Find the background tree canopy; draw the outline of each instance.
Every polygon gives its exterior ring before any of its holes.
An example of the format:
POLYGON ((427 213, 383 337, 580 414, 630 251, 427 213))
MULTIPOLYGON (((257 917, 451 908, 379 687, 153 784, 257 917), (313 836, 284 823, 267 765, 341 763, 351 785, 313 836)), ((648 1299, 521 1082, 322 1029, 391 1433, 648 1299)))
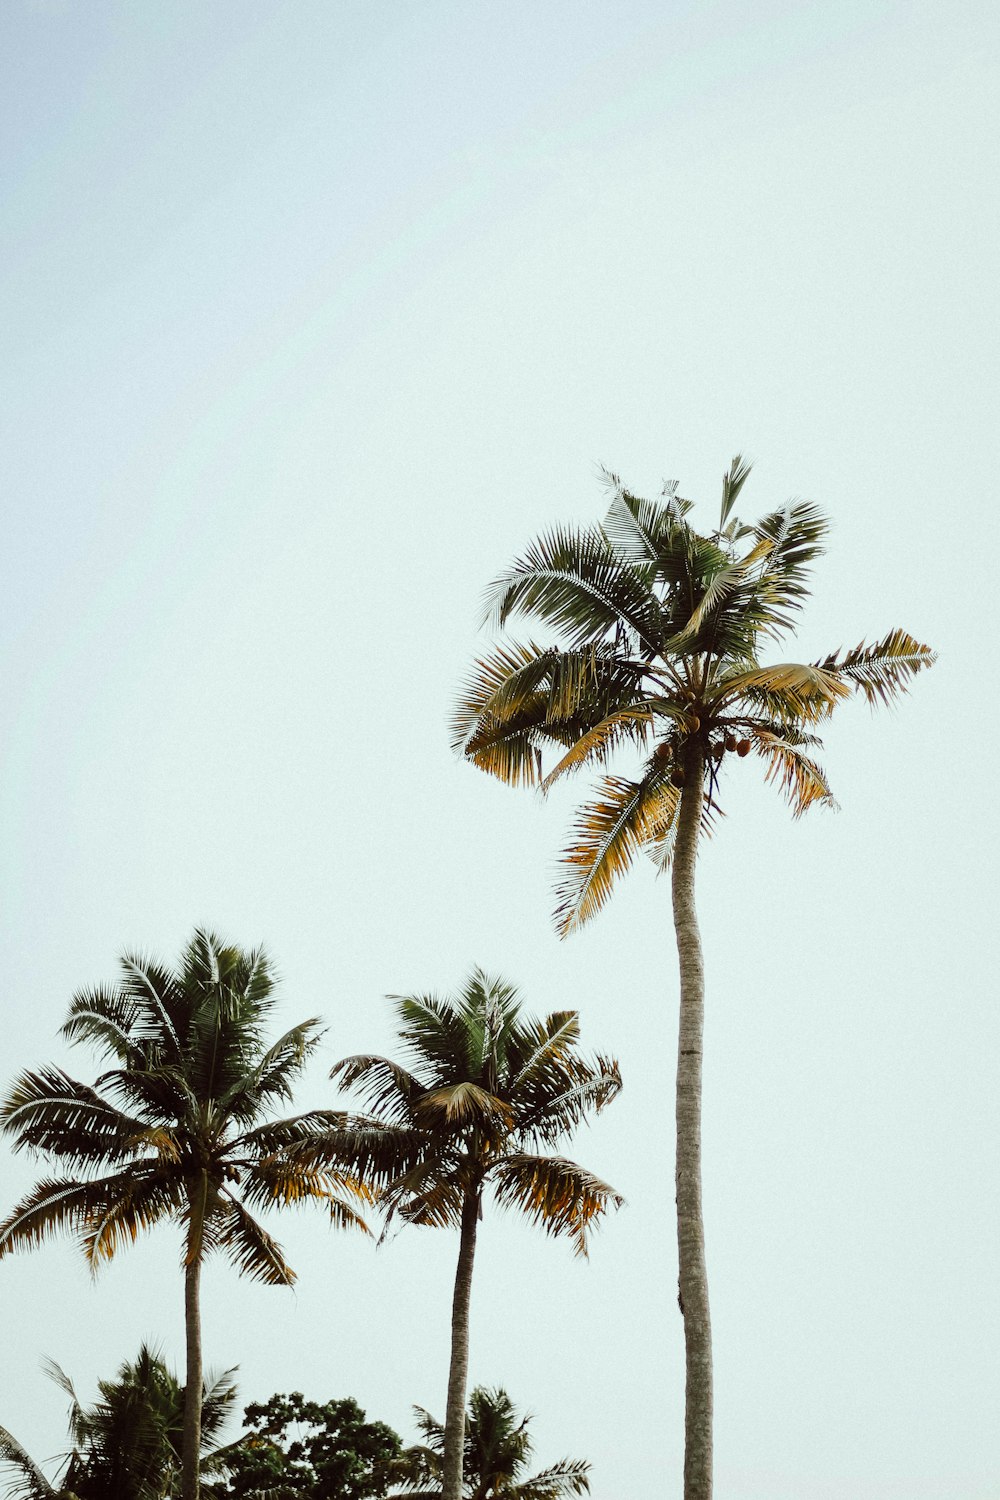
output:
POLYGON ((366 1421, 363 1409, 351 1398, 319 1404, 298 1393, 273 1395, 266 1403, 252 1403, 245 1408, 247 1433, 240 1448, 229 1457, 230 1477, 226 1500, 267 1494, 269 1500, 363 1500, 384 1495, 389 1484, 389 1462, 398 1457, 402 1446, 399 1436, 384 1423, 366 1421))

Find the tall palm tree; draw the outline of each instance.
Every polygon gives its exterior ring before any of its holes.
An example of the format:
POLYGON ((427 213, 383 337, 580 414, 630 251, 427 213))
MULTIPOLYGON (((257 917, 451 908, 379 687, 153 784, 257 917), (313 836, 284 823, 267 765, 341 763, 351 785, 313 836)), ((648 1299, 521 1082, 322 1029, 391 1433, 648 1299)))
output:
POLYGON ((177 973, 141 956, 123 955, 121 984, 76 994, 61 1034, 72 1042, 88 1042, 111 1063, 92 1086, 77 1081, 56 1066, 22 1074, 0 1109, 0 1123, 15 1145, 59 1158, 69 1174, 40 1181, 0 1226, 0 1255, 35 1246, 57 1230, 75 1231, 94 1270, 145 1229, 166 1218, 181 1225, 184 1237, 186 1369, 182 1500, 198 1500, 202 1386, 200 1275, 205 1255, 221 1249, 243 1274, 270 1285, 291 1285, 295 1274, 253 1210, 313 1200, 325 1203, 334 1224, 366 1228, 354 1204, 366 1195, 349 1173, 295 1161, 290 1149, 338 1122, 338 1114, 318 1110, 286 1119, 271 1118, 276 1101, 289 1101, 295 1081, 319 1040, 319 1022, 308 1019, 266 1046, 265 1027, 275 1006, 273 969, 265 953, 225 944, 211 932, 197 930, 185 949, 177 973))
MULTIPOLYGON (((70 1397, 69 1428, 73 1447, 58 1481, 52 1484, 8 1430, 0 1427, 0 1462, 17 1469, 8 1493, 30 1500, 151 1500, 164 1500, 177 1494, 180 1479, 184 1397, 183 1388, 159 1355, 144 1344, 135 1362, 124 1362, 113 1380, 99 1381, 100 1399, 92 1406, 82 1405, 68 1376, 54 1362, 46 1362, 48 1374, 70 1397)), ((220 1376, 209 1376, 202 1393, 202 1475, 229 1449, 218 1449, 217 1436, 237 1396, 231 1369, 220 1376)))
POLYGON ((798 815, 815 803, 833 803, 827 779, 813 753, 821 744, 815 731, 842 700, 859 691, 872 706, 892 700, 935 655, 901 630, 814 662, 760 663, 760 648, 789 631, 808 593, 809 566, 819 553, 828 524, 813 503, 793 502, 745 526, 732 513, 751 467, 737 455, 723 481, 720 526, 704 536, 689 521, 692 506, 669 481, 658 501, 637 498, 609 473, 612 500, 604 523, 590 528, 555 527, 537 540, 489 589, 489 618, 500 629, 519 613, 538 620, 550 638, 545 643, 504 641, 476 664, 454 717, 454 745, 475 765, 509 783, 549 788, 564 775, 585 767, 604 767, 620 752, 632 752, 632 774, 605 773, 574 822, 557 895, 556 923, 564 935, 595 914, 643 847, 663 870, 672 862, 672 902, 680 975, 680 1013, 676 1100, 676 1190, 680 1301, 686 1348, 685 1486, 686 1500, 707 1500, 712 1486, 712 1383, 710 1321, 703 1237, 700 1138, 704 980, 693 883, 700 834, 712 821, 722 766, 753 751, 798 815), (548 749, 557 757, 550 769, 542 761, 548 749))
MULTIPOLYGON (((568 1496, 590 1493, 589 1464, 586 1460, 564 1460, 530 1477, 525 1474, 533 1449, 529 1429, 531 1414, 519 1415, 504 1389, 478 1387, 471 1392, 465 1426, 463 1465, 463 1500, 562 1500, 568 1496)), ((423 1408, 414 1408, 423 1443, 403 1451, 397 1466, 410 1471, 399 1492, 410 1500, 436 1500, 440 1496, 444 1443, 444 1427, 423 1408)))
POLYGON ((556 1012, 539 1021, 522 1015, 518 994, 510 984, 476 970, 455 998, 427 996, 395 997, 406 1066, 380 1056, 360 1055, 340 1060, 330 1075, 358 1090, 370 1113, 307 1143, 299 1152, 304 1161, 324 1160, 351 1166, 361 1181, 378 1193, 388 1227, 397 1215, 407 1223, 458 1228, 459 1250, 452 1307, 451 1352, 444 1436, 442 1500, 461 1500, 464 1419, 469 1351, 469 1310, 478 1225, 488 1189, 501 1207, 518 1209, 552 1235, 570 1235, 577 1253, 586 1255, 589 1228, 610 1207, 623 1201, 614 1189, 575 1162, 541 1151, 555 1146, 594 1110, 600 1110, 621 1088, 617 1062, 606 1057, 584 1058, 578 1051, 579 1023, 576 1012, 556 1012))

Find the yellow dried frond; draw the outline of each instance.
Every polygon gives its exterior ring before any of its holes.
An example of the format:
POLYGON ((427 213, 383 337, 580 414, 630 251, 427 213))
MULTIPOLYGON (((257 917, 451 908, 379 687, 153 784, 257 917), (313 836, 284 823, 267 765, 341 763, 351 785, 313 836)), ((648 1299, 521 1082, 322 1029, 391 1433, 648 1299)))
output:
POLYGON ((654 716, 649 707, 644 704, 615 712, 603 719, 589 731, 581 735, 541 783, 541 790, 546 793, 558 779, 567 773, 580 768, 591 759, 603 760, 608 752, 626 739, 635 740, 644 736, 645 729, 653 726, 654 716))
POLYGON ((823 666, 801 663, 783 663, 772 666, 760 667, 725 677, 720 683, 720 698, 723 702, 737 699, 744 693, 756 688, 787 695, 794 706, 808 717, 822 716, 831 712, 836 703, 850 694, 850 688, 832 671, 823 666))
POLYGON ((563 855, 564 876, 557 890, 556 924, 563 936, 598 912, 609 897, 615 881, 628 869, 641 846, 661 833, 672 817, 678 792, 660 772, 638 783, 610 776, 599 784, 599 800, 583 805, 572 828, 573 841, 563 855))
POLYGON ((798 747, 767 731, 751 729, 750 734, 755 750, 767 763, 766 781, 775 783, 783 793, 791 806, 795 817, 801 816, 814 802, 836 807, 836 803, 821 767, 798 747))

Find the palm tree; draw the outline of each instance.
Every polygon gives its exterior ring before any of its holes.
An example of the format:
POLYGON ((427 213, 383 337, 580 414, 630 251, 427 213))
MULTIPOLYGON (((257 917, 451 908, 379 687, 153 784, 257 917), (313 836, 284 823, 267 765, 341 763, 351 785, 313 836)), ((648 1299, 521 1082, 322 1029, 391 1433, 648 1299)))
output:
POLYGON ((489 616, 500 629, 517 613, 535 617, 553 639, 546 643, 505 641, 476 664, 454 718, 454 744, 474 765, 512 784, 550 786, 582 767, 606 766, 620 750, 631 750, 638 764, 630 775, 605 773, 573 825, 557 897, 556 924, 564 935, 597 913, 640 849, 647 848, 662 871, 672 862, 672 903, 680 973, 680 1015, 676 1102, 676 1188, 680 1301, 686 1348, 685 1488, 686 1500, 708 1500, 712 1481, 712 1384, 710 1323, 702 1222, 700 1135, 704 990, 702 955, 695 908, 694 875, 700 832, 712 823, 722 764, 753 751, 798 816, 814 803, 833 803, 827 778, 812 752, 821 745, 815 731, 841 701, 859 691, 872 706, 892 700, 935 655, 898 628, 877 642, 808 663, 761 664, 760 647, 789 631, 808 593, 809 565, 820 552, 828 523, 812 503, 794 501, 746 527, 733 517, 733 507, 751 469, 738 455, 723 480, 720 526, 704 536, 688 520, 692 506, 670 481, 656 502, 635 497, 611 474, 612 504, 602 525, 586 528, 556 527, 541 536, 489 589, 489 616), (557 757, 547 774, 542 757, 551 748, 557 757))
MULTIPOLYGON (((534 1448, 528 1430, 531 1420, 530 1414, 519 1416, 505 1389, 478 1387, 471 1394, 466 1418, 463 1462, 464 1500, 557 1500, 590 1492, 589 1463, 584 1460, 563 1460, 531 1477, 524 1476, 534 1448)), ((437 1500, 441 1493, 441 1477, 444 1446, 444 1427, 423 1408, 414 1408, 424 1442, 403 1451, 398 1464, 410 1472, 399 1493, 411 1500, 437 1500)))
POLYGON ((319 1040, 319 1021, 307 1019, 267 1047, 263 1030, 275 1006, 273 969, 265 953, 227 945, 211 933, 199 929, 186 947, 177 973, 144 957, 125 954, 120 985, 76 994, 61 1034, 72 1042, 88 1041, 112 1064, 90 1087, 53 1066, 21 1075, 0 1110, 0 1122, 18 1150, 26 1147, 59 1158, 70 1174, 40 1181, 0 1226, 0 1255, 35 1246, 57 1230, 76 1232, 93 1270, 141 1232, 165 1218, 180 1224, 184 1235, 186 1367, 182 1500, 198 1500, 202 1386, 200 1271, 207 1253, 223 1250, 240 1272, 269 1285, 291 1285, 295 1274, 253 1210, 319 1199, 336 1225, 366 1227, 351 1200, 367 1196, 350 1175, 327 1166, 305 1166, 290 1155, 291 1148, 339 1122, 340 1115, 317 1110, 288 1119, 271 1119, 275 1102, 290 1100, 294 1083, 319 1040))
POLYGON ((609 1208, 623 1202, 613 1188, 576 1163, 539 1150, 554 1147, 593 1110, 600 1110, 622 1086, 617 1063, 608 1057, 583 1058, 578 1052, 579 1024, 576 1012, 556 1012, 541 1020, 524 1018, 515 988, 476 969, 457 997, 395 996, 401 1040, 410 1069, 381 1056, 361 1055, 340 1060, 330 1075, 359 1091, 371 1113, 309 1142, 299 1152, 304 1161, 322 1160, 349 1165, 363 1183, 378 1192, 388 1227, 397 1215, 407 1223, 459 1229, 459 1254, 453 1295, 451 1352, 443 1450, 443 1500, 461 1500, 463 1437, 469 1349, 469 1312, 477 1230, 488 1188, 501 1207, 518 1209, 552 1235, 569 1234, 577 1254, 586 1254, 590 1226, 609 1208))
MULTIPOLYGON (((73 1445, 58 1483, 52 1484, 8 1430, 0 1427, 0 1461, 18 1469, 18 1477, 9 1492, 33 1500, 162 1500, 177 1494, 180 1476, 184 1390, 159 1355, 143 1344, 135 1363, 124 1362, 113 1380, 99 1382, 100 1401, 88 1408, 82 1405, 69 1378, 54 1362, 47 1362, 47 1372, 70 1397, 69 1429, 73 1445)), ((217 1436, 236 1398, 232 1369, 217 1377, 210 1376, 202 1394, 202 1474, 227 1450, 217 1447, 217 1436)))

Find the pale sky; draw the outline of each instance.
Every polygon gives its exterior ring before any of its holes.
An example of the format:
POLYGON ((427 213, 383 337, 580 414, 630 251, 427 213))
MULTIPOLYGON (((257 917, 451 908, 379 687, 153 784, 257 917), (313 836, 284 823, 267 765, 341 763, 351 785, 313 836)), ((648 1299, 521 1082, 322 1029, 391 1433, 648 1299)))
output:
MULTIPOLYGON (((714 525, 721 475, 738 449, 758 461, 739 508, 748 517, 800 494, 824 506, 834 527, 792 655, 808 658, 902 625, 941 655, 893 714, 848 705, 829 728, 826 761, 842 810, 795 823, 747 761, 724 784, 725 821, 699 861, 699 902, 708 976, 704 1189, 716 1359, 718 1500, 993 1500, 1000 1492, 998 1124, 992 703, 977 680, 991 664, 982 622, 997 593, 982 527, 995 506, 998 23, 992 4, 912 3, 385 3, 8 0, 0 17, 4 351, 0 850, 6 1075, 57 1058, 91 1079, 92 1059, 55 1041, 74 989, 114 978, 117 954, 134 946, 173 960, 197 923, 269 949, 283 977, 281 1021, 323 1013, 330 1028, 302 1103, 333 1104, 327 1069, 340 1055, 393 1048, 388 992, 455 988, 474 963, 509 976, 534 1010, 579 1007, 585 1043, 621 1059, 624 1094, 570 1149, 628 1196, 582 1264, 567 1246, 495 1214, 483 1224, 474 1288, 471 1375, 534 1411, 539 1464, 567 1455, 592 1460, 594 1500, 652 1500, 681 1491, 683 1354, 673 1225, 672 1122, 677 989, 668 886, 643 863, 585 933, 560 943, 550 924, 552 873, 577 791, 541 803, 454 760, 447 717, 474 652, 484 585, 547 524, 601 519, 601 463, 642 493, 675 476, 714 525)), ((412 1440, 411 1404, 444 1414, 454 1236, 410 1229, 378 1251, 304 1213, 274 1225, 301 1277, 295 1293, 252 1287, 221 1261, 205 1276, 205 1357, 217 1369, 237 1363, 243 1401, 297 1388, 318 1401, 349 1395, 412 1440)), ((0 1265, 6 1340, 0 1418, 38 1458, 63 1447, 65 1400, 39 1368, 51 1356, 87 1396, 148 1338, 183 1366, 179 1232, 160 1228, 93 1282, 68 1239, 0 1265)), ((2 1151, 3 1211, 45 1168, 2 1151)))

